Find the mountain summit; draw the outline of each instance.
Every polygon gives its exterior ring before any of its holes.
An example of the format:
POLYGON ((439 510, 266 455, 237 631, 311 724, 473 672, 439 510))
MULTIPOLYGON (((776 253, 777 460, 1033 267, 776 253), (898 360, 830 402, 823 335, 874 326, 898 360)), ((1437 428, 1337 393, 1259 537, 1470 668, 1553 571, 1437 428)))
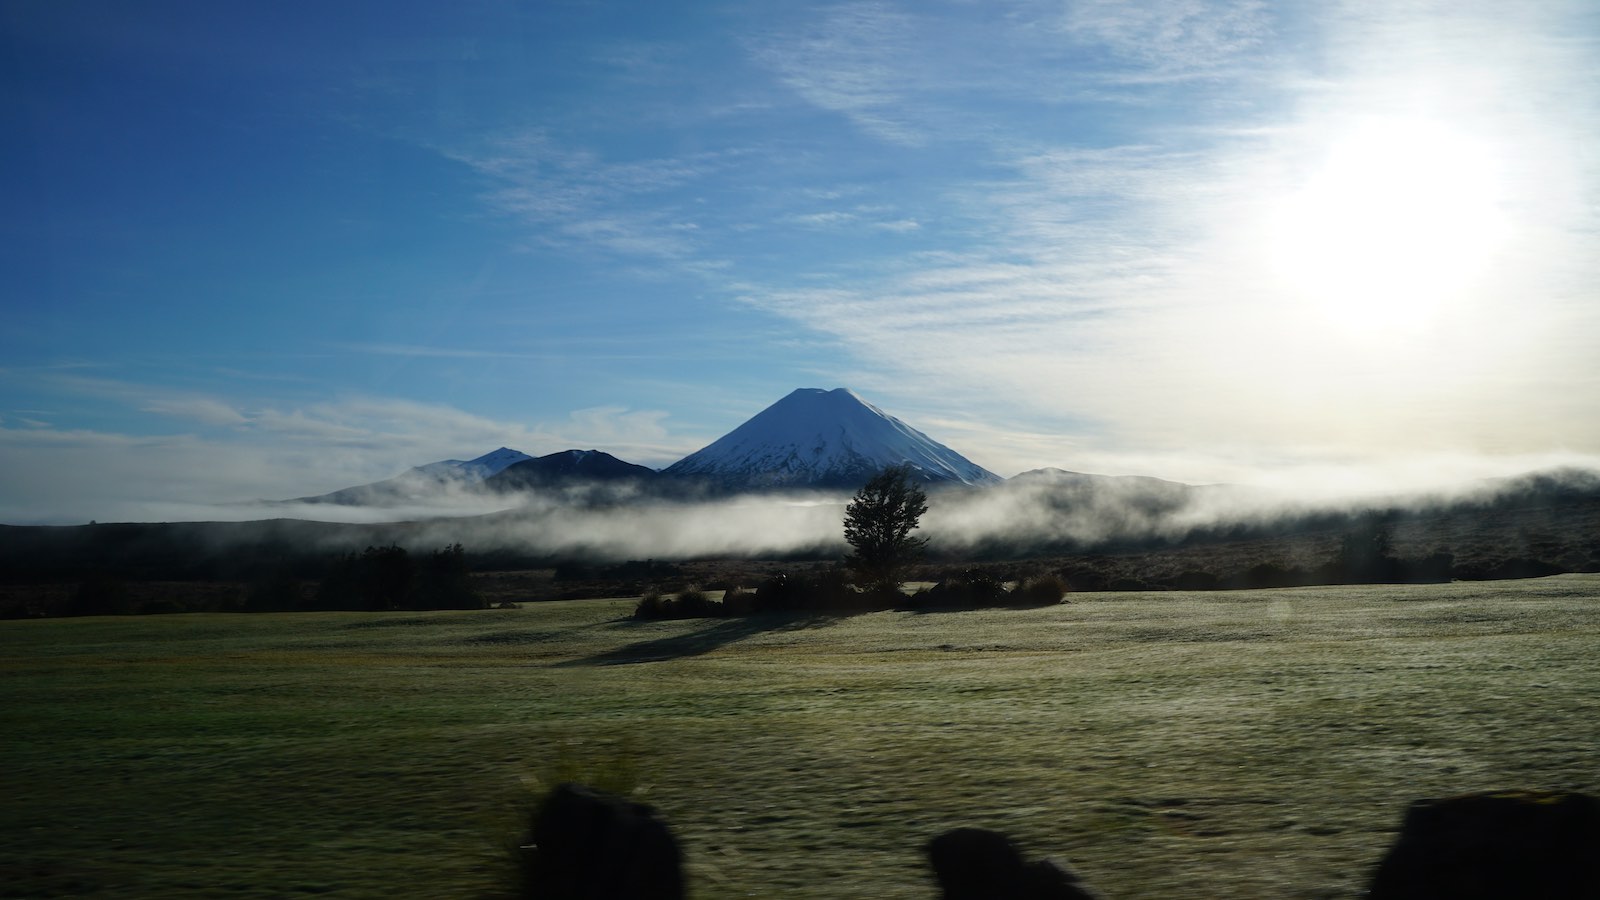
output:
POLYGON ((564 485, 580 482, 614 482, 626 480, 643 483, 655 479, 658 474, 655 470, 623 461, 603 451, 571 449, 535 458, 528 458, 507 467, 485 481, 487 487, 497 490, 515 490, 564 485))
POLYGON ((299 503, 327 503, 350 506, 385 506, 424 502, 437 498, 443 488, 464 488, 469 490, 517 463, 534 459, 527 454, 505 447, 470 460, 448 459, 415 467, 390 479, 282 502, 299 503))
POLYGON ((1002 479, 864 400, 847 389, 797 389, 723 437, 665 469, 664 475, 706 479, 728 489, 815 488, 857 488, 887 466, 908 464, 917 478, 929 484, 993 484, 1002 479))

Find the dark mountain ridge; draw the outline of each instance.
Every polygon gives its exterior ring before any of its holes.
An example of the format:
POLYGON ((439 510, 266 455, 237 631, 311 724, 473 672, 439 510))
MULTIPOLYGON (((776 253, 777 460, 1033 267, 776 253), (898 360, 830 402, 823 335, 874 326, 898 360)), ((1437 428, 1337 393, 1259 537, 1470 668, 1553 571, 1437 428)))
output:
POLYGON ((624 461, 604 451, 571 449, 515 463, 484 480, 484 486, 494 491, 507 492, 569 485, 575 482, 636 482, 642 485, 655 481, 660 475, 656 470, 624 461))

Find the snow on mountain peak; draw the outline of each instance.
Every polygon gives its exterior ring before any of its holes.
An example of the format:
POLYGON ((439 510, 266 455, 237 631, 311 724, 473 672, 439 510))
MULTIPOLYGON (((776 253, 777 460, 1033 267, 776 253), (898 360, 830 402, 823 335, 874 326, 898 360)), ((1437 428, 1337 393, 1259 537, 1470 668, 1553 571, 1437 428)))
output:
POLYGON ((715 442, 664 470, 666 474, 705 477, 738 487, 856 487, 889 465, 910 465, 924 481, 986 485, 1001 479, 846 389, 801 388, 794 391, 715 442))
POLYGON ((481 481, 518 462, 533 458, 526 454, 510 448, 503 447, 468 461, 452 459, 445 460, 416 467, 415 472, 435 476, 460 477, 470 481, 481 481))

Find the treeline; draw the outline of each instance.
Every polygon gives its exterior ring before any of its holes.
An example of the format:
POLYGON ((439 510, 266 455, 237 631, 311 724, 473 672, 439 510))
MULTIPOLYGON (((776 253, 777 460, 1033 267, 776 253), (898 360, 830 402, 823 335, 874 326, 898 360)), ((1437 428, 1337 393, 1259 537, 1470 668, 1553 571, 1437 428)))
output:
POLYGON ((414 555, 398 545, 376 546, 323 559, 319 575, 307 579, 304 564, 298 560, 275 567, 242 587, 219 586, 213 591, 174 590, 171 582, 130 582, 105 571, 90 572, 68 591, 27 604, 6 606, 2 611, 7 617, 58 617, 205 612, 392 611, 484 608, 485 601, 474 585, 466 551, 459 542, 424 555, 414 555))
POLYGON ((361 554, 350 553, 334 558, 314 592, 306 595, 299 584, 288 578, 274 578, 252 586, 246 598, 244 611, 375 611, 469 609, 483 608, 484 601, 472 584, 464 547, 458 542, 416 560, 400 546, 367 547, 361 554))

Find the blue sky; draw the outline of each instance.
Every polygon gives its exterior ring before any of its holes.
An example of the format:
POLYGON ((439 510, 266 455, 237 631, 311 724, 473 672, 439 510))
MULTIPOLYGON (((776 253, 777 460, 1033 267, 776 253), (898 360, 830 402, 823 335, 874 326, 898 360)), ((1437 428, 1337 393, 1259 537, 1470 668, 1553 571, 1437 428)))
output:
POLYGON ((0 8, 0 522, 180 516, 173 506, 306 494, 385 477, 412 465, 511 446, 533 454, 593 446, 658 466, 705 445, 794 388, 847 386, 1002 475, 1040 466, 1175 478, 1352 486, 1487 474, 1600 457, 1599 16, 1591 3, 1034 2, 321 4, 13 1, 0 8))

